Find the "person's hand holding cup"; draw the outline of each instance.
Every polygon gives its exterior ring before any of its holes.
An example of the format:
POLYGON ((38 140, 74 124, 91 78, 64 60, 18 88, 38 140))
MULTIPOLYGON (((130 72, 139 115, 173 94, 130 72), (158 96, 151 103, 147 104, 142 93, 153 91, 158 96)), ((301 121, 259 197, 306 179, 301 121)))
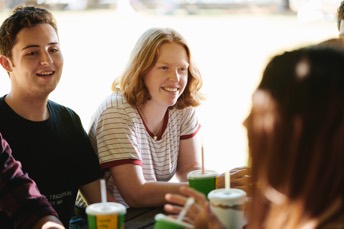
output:
POLYGON ((180 188, 181 195, 179 194, 166 194, 165 198, 169 204, 164 205, 164 210, 169 213, 171 218, 178 215, 186 204, 188 199, 191 197, 195 199, 195 201, 190 207, 185 217, 185 221, 191 224, 198 229, 223 229, 225 228, 214 213, 211 211, 209 203, 206 198, 204 194, 192 188, 184 186, 180 188))
MULTIPOLYGON (((240 189, 246 192, 247 196, 250 197, 252 193, 252 185, 251 172, 251 168, 247 167, 236 167, 238 168, 231 169, 230 172, 230 187, 240 189)), ((225 173, 221 174, 217 177, 217 184, 216 189, 225 188, 225 173)))

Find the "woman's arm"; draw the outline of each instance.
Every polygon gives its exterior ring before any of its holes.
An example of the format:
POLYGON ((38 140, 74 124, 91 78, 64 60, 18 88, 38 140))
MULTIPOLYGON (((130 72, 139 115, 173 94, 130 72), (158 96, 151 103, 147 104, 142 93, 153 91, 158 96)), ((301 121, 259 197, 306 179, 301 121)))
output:
MULTIPOLYGON (((94 181, 80 187, 80 190, 83 197, 87 203, 87 204, 98 203, 102 201, 101 198, 101 192, 100 183, 100 179, 95 181, 94 181)), ((116 202, 116 201, 107 191, 107 201, 110 202, 116 202)))
POLYGON ((179 181, 187 182, 187 173, 191 171, 201 169, 201 149, 202 151, 201 138, 199 133, 197 134, 191 138, 183 140, 180 141, 180 149, 178 159, 176 175, 179 181))
POLYGON ((163 206, 166 202, 164 197, 166 193, 179 193, 179 187, 188 185, 185 183, 159 182, 158 181, 152 182, 146 181, 143 175, 143 171, 141 165, 127 164, 115 166, 111 168, 112 176, 120 193, 129 206, 134 208, 141 207, 163 206))

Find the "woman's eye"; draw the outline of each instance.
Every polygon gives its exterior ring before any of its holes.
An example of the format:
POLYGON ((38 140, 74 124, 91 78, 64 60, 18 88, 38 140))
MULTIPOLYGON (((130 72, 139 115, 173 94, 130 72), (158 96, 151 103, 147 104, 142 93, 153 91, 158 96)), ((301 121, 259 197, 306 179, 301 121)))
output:
POLYGON ((166 66, 161 66, 160 69, 163 70, 168 70, 168 67, 166 66))

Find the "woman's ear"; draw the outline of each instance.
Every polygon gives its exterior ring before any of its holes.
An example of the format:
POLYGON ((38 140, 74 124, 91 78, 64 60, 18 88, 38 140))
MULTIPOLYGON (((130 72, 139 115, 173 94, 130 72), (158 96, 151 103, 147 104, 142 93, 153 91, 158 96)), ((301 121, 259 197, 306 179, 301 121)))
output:
POLYGON ((0 63, 4 69, 8 72, 11 72, 12 70, 12 64, 11 60, 7 57, 3 55, 1 55, 0 58, 0 63))

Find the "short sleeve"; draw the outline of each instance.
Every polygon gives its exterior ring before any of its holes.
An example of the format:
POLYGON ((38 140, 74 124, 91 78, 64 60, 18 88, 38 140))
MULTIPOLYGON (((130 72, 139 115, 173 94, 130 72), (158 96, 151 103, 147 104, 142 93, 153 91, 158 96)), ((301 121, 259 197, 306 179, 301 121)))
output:
POLYGON ((196 109, 194 107, 190 107, 183 110, 181 120, 181 139, 187 139, 192 137, 197 134, 201 126, 199 119, 197 115, 196 109))

